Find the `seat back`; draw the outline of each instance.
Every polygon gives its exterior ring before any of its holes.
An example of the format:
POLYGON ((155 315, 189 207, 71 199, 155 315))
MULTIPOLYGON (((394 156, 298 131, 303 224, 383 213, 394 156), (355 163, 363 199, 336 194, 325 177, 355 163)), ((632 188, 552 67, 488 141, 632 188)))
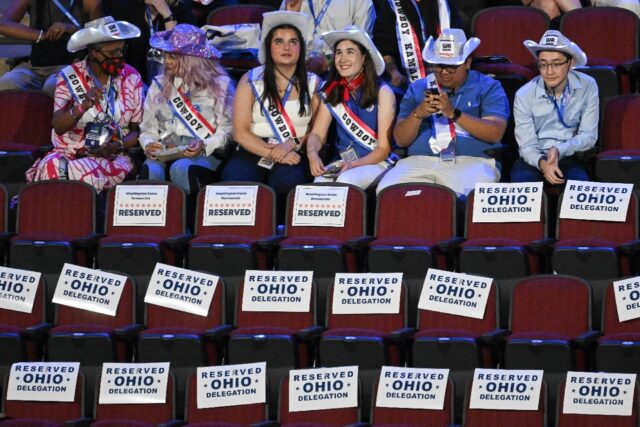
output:
POLYGON ((363 190, 353 185, 337 183, 322 183, 313 185, 318 186, 349 187, 347 198, 344 227, 292 226, 293 210, 295 198, 295 188, 289 192, 287 200, 287 215, 286 234, 288 238, 303 237, 314 236, 312 237, 335 239, 345 242, 366 235, 366 196, 363 190))
POLYGON ((407 326, 407 292, 404 283, 401 287, 400 308, 398 313, 370 314, 339 314, 333 313, 333 293, 336 287, 332 286, 327 304, 327 325, 328 329, 363 329, 374 330, 381 333, 389 333, 407 326))
POLYGON ((247 425, 264 421, 268 419, 268 411, 266 403, 261 403, 210 408, 198 408, 197 401, 197 375, 193 375, 189 377, 186 395, 185 419, 187 423, 205 423, 214 420, 223 420, 226 422, 247 425))
POLYGON ((56 323, 57 327, 77 325, 84 325, 79 332, 92 332, 91 328, 110 328, 114 329, 127 326, 135 323, 135 291, 133 281, 127 276, 117 309, 116 315, 112 316, 100 313, 85 310, 60 304, 56 304, 56 323))
MULTIPOLYGON (((625 222, 614 222, 590 220, 580 220, 564 218, 560 218, 560 209, 558 209, 558 215, 556 231, 557 237, 560 241, 571 239, 598 239, 612 242, 617 245, 629 242, 638 238, 638 196, 634 193, 632 193, 629 203, 625 222)), ((562 194, 557 205, 561 207, 562 199, 562 194)))
POLYGON ((539 221, 526 223, 518 222, 487 223, 473 222, 473 212, 475 200, 475 190, 470 193, 467 199, 465 238, 470 240, 475 239, 494 238, 502 238, 510 240, 515 240, 524 245, 536 240, 542 239, 547 237, 546 226, 548 218, 547 213, 547 200, 545 192, 542 196, 542 203, 539 221))
POLYGON ((152 304, 145 303, 146 319, 146 324, 147 328, 186 328, 195 329, 203 331, 224 324, 224 284, 221 278, 217 285, 206 316, 202 316, 152 304))
POLYGON ((236 307, 236 321, 235 323, 237 328, 265 327, 288 328, 294 331, 298 331, 316 324, 315 307, 315 284, 312 292, 312 296, 308 312, 283 312, 273 311, 269 312, 247 311, 242 310, 242 305, 244 289, 244 281, 239 288, 238 293, 236 307))
POLYGON ((601 151, 629 149, 638 149, 637 140, 637 135, 640 134, 640 123, 637 119, 640 115, 640 94, 630 94, 612 98, 605 102, 603 116, 602 135, 600 139, 601 151))
POLYGON ((549 16, 537 8, 524 8, 520 6, 504 6, 500 7, 492 7, 481 10, 472 19, 472 34, 483 42, 474 52, 475 57, 498 55, 504 55, 514 64, 530 67, 535 66, 535 59, 522 43, 526 39, 538 41, 549 26, 549 16))
POLYGON ((289 376, 287 375, 282 381, 280 386, 279 401, 279 414, 278 416, 280 424, 283 425, 290 423, 313 423, 324 424, 334 426, 343 426, 355 423, 359 421, 359 408, 355 407, 334 409, 317 410, 300 412, 289 412, 289 376))
POLYGON ((25 186, 19 194, 16 227, 17 237, 26 236, 38 240, 69 240, 88 236, 95 232, 95 190, 85 182, 57 180, 55 181, 40 181, 31 183, 25 186))
MULTIPOLYGON (((8 232, 8 205, 9 199, 6 187, 0 183, 0 234, 8 232)), ((0 264, 2 264, 3 259, 0 259, 0 264)))
POLYGON ((25 328, 31 326, 40 324, 46 321, 45 313, 46 297, 46 285, 44 282, 44 278, 41 277, 40 281, 38 284, 31 313, 22 312, 10 310, 0 307, 0 325, 9 325, 21 328, 25 328))
POLYGON ((453 381, 449 379, 447 385, 444 401, 443 409, 437 410, 397 408, 377 407, 377 394, 378 382, 375 383, 373 389, 373 402, 371 413, 371 420, 373 425, 411 425, 415 426, 419 425, 426 426, 446 426, 453 423, 453 381))
POLYGON ((225 182, 217 185, 223 185, 227 186, 232 185, 256 185, 258 189, 256 201, 256 206, 255 225, 251 226, 203 226, 204 210, 210 207, 205 206, 206 188, 201 189, 198 195, 198 202, 195 227, 195 236, 214 235, 230 235, 248 237, 258 240, 275 234, 276 219, 275 216, 275 192, 271 188, 264 184, 248 182, 225 182))
POLYGON ((431 184, 411 183, 394 185, 386 188, 378 195, 376 215, 375 235, 377 239, 391 238, 428 240, 434 243, 454 237, 456 233, 456 194, 442 185, 431 184))
POLYGON ((640 318, 632 319, 624 321, 619 321, 614 288, 616 284, 612 283, 606 288, 603 304, 602 323, 602 331, 605 336, 613 334, 624 333, 628 333, 635 334, 640 332, 640 318))
POLYGON ((420 309, 418 311, 418 316, 417 325, 420 330, 457 330, 469 332, 479 336, 485 333, 495 330, 498 326, 498 305, 497 301, 498 293, 496 284, 492 282, 486 306, 484 317, 480 319, 420 309))
POLYGON ((538 332, 552 334, 557 334, 568 337, 575 337, 591 329, 591 290, 588 283, 576 277, 557 275, 538 275, 529 277, 518 282, 513 289, 511 308, 510 329, 513 333, 530 332, 538 332))
POLYGON ((558 400, 557 427, 572 427, 576 426, 585 427, 637 427, 639 422, 638 411, 638 390, 637 383, 634 392, 632 410, 632 414, 629 416, 588 415, 580 414, 568 414, 563 413, 565 387, 566 383, 563 381, 560 386, 558 396, 558 400))
MULTIPOLYGON (((51 122, 53 114, 54 106, 52 97, 45 92, 26 90, 0 90, 0 109, 2 113, 0 117, 0 147, 6 143, 21 144, 38 147, 51 143, 51 122)), ((10 144, 2 149, 11 148, 10 144)))
POLYGON ((560 24, 560 30, 568 38, 579 46, 588 56, 588 65, 612 65, 619 64, 632 60, 638 56, 638 36, 640 32, 640 24, 637 16, 631 11, 616 7, 591 7, 572 10, 563 15, 560 24))
POLYGON ((96 383, 94 418, 96 421, 119 420, 126 420, 143 422, 155 425, 175 419, 175 384, 173 374, 169 373, 166 394, 166 398, 164 403, 145 404, 99 404, 100 386, 100 377, 96 383))
POLYGON ((168 186, 167 201, 167 209, 164 226, 114 226, 114 205, 117 186, 109 190, 107 197, 107 204, 105 218, 105 233, 108 237, 132 235, 144 235, 158 237, 164 239, 174 236, 180 235, 185 233, 186 226, 185 203, 185 193, 181 188, 170 182, 159 183, 156 181, 134 181, 122 183, 118 185, 133 185, 168 186))
POLYGON ((47 421, 55 423, 64 423, 70 420, 75 420, 84 417, 85 411, 84 399, 85 389, 85 382, 83 374, 80 371, 77 378, 75 394, 72 402, 23 401, 11 400, 7 400, 8 381, 5 381, 3 404, 3 415, 8 418, 17 420, 22 419, 32 419, 47 421))
POLYGON ((251 4, 238 4, 234 5, 218 7, 211 11, 207 18, 207 25, 212 25, 216 26, 249 23, 262 23, 263 14, 274 10, 273 8, 265 5, 251 4))

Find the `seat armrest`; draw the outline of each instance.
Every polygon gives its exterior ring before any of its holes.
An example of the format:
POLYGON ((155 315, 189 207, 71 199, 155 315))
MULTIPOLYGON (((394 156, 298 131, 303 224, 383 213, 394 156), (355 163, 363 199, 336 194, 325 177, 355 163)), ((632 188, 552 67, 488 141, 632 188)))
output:
POLYGON ((498 328, 479 337, 479 341, 484 344, 493 345, 497 345, 503 342, 510 333, 510 331, 506 329, 500 329, 498 328))
POLYGON ((120 340, 127 341, 131 341, 137 338, 138 334, 144 329, 143 325, 139 324, 133 324, 120 328, 114 329, 114 336, 120 340))
POLYGON ((261 421, 263 422, 254 423, 249 425, 249 427, 278 427, 280 424, 276 421, 261 421))
POLYGON ((554 244, 558 240, 555 238, 546 238, 533 241, 526 246, 530 251, 536 254, 542 254, 546 253, 551 250, 554 244))
POLYGON ((186 424, 185 421, 176 419, 174 419, 172 420, 166 421, 159 424, 158 423, 158 427, 178 427, 186 424))
POLYGON ((50 152, 54 149, 53 145, 49 144, 47 144, 39 147, 38 148, 38 155, 41 156, 42 156, 50 152))
POLYGON ((233 325, 223 324, 225 325, 220 325, 216 327, 206 330, 202 335, 203 338, 208 341, 219 341, 227 336, 232 329, 233 329, 233 325))
POLYGON ((511 64, 511 62, 506 56, 500 55, 492 55, 488 56, 484 56, 474 57, 472 61, 472 67, 481 64, 511 64))
POLYGON ((586 348, 594 346, 597 342, 598 337, 602 335, 600 331, 592 330, 593 331, 588 331, 580 335, 572 340, 574 344, 582 348, 586 348))
POLYGON ((374 240, 374 236, 363 236, 358 238, 350 240, 346 242, 345 241, 345 246, 352 250, 353 251, 357 251, 361 250, 374 240))
POLYGON ((269 251, 275 250, 274 249, 278 244, 287 237, 283 235, 274 235, 258 240, 256 245, 261 249, 269 251))
POLYGON ((493 158, 498 158, 496 157, 501 156, 504 151, 508 148, 506 144, 498 143, 496 143, 491 145, 492 146, 484 150, 483 149, 484 153, 493 158))
POLYGON ((100 239, 102 235, 98 233, 93 233, 89 235, 79 238, 73 240, 72 243, 76 248, 86 249, 90 250, 96 248, 100 239))
POLYGON ((94 421, 92 418, 88 417, 82 417, 84 418, 80 418, 66 421, 64 425, 66 426, 73 427, 87 427, 91 425, 94 421))
POLYGON ((633 256, 637 254, 640 250, 640 240, 636 240, 628 242, 622 244, 617 248, 620 253, 626 256, 633 256))
POLYGON ((405 342, 416 333, 416 328, 408 327, 409 328, 404 328, 393 331, 389 334, 391 340, 395 342, 401 343, 405 342))
POLYGON ((356 423, 348 424, 343 427, 369 427, 371 424, 363 422, 358 422, 356 423))
POLYGON ((52 323, 41 323, 41 324, 30 326, 25 329, 25 334, 31 339, 37 340, 41 340, 45 338, 48 333, 54 326, 52 323))
POLYGON ((194 237, 190 234, 184 234, 180 235, 173 236, 164 240, 162 244, 168 247, 173 250, 184 250, 189 241, 194 237))
POLYGON ((454 237, 440 242, 435 245, 440 251, 447 253, 453 253, 458 247, 461 243, 465 241, 465 239, 461 237, 454 237))
POLYGON ((0 233, 0 247, 6 246, 12 237, 15 236, 15 233, 10 232, 6 232, 4 233, 0 233))
POLYGON ((617 66, 618 70, 628 74, 637 75, 640 71, 640 58, 636 58, 636 59, 631 60, 617 66))
POLYGON ((303 340, 308 341, 309 341, 317 337, 321 334, 326 330, 326 328, 322 326, 312 326, 301 330, 296 333, 297 336, 303 340))

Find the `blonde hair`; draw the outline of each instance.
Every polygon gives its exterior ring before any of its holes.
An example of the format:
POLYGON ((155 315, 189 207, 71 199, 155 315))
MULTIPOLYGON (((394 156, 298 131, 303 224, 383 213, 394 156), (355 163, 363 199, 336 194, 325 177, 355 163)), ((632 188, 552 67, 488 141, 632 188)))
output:
POLYGON ((228 74, 216 60, 187 55, 173 55, 177 63, 175 73, 169 73, 166 69, 163 71, 161 79, 163 84, 162 97, 169 99, 171 88, 166 82, 172 83, 174 77, 180 77, 191 91, 199 91, 204 90, 211 94, 214 98, 219 99, 224 98, 226 89, 229 85, 231 80, 228 74))

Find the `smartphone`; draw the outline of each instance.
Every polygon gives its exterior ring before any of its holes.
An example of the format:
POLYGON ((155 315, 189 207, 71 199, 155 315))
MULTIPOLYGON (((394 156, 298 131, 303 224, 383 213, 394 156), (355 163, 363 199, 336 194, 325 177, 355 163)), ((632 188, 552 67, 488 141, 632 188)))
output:
POLYGON ((432 87, 434 88, 428 88, 424 90, 424 93, 425 97, 428 97, 432 95, 439 95, 440 93, 437 87, 432 87))

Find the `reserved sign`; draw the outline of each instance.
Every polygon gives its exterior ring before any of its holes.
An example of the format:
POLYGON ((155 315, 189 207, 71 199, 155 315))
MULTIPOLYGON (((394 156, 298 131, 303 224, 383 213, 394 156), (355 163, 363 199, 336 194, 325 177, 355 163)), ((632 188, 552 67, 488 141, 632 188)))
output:
POLYGON ((563 404, 563 413, 574 414, 626 416, 632 415, 634 394, 636 386, 636 374, 609 373, 575 372, 569 371, 567 375, 563 404))
POLYGON ((74 401, 80 362, 19 362, 12 365, 9 377, 6 400, 27 401, 70 402, 74 401))
POLYGON ((0 266, 0 301, 4 309, 27 313, 32 313, 35 298, 40 281, 41 274, 42 273, 0 266))
POLYGON ((258 186, 225 186, 211 185, 206 187, 205 202, 205 206, 203 212, 203 226, 251 226, 255 225, 256 210, 258 186))
POLYGON ((117 185, 114 204, 113 221, 113 226, 165 226, 167 209, 167 205, 168 185, 155 185, 151 186, 137 185, 117 185))
POLYGON ((349 187, 311 186, 302 186, 300 185, 296 187, 293 211, 293 215, 292 226, 344 227, 348 191, 349 187))
POLYGON ((430 268, 427 273, 421 294, 418 307, 421 309, 480 319, 484 318, 486 305, 492 284, 492 279, 484 277, 452 272, 430 268))
POLYGON ((332 309, 333 314, 370 314, 399 313, 400 307, 400 300, 403 273, 336 273, 333 292, 332 309))
POLYGON ((199 409, 229 406, 245 405, 266 402, 266 362, 259 363, 206 367, 197 367, 197 405, 199 409))
POLYGON ((618 318, 620 322, 631 320, 640 317, 640 276, 632 278, 613 282, 613 284, 618 318))
POLYGON ((243 290, 242 311, 268 312, 309 312, 313 283, 313 271, 270 271, 246 270, 243 290))
POLYGON ((560 218, 583 220, 593 220, 602 221, 625 222, 629 203, 633 189, 633 184, 609 183, 602 183, 578 181, 569 180, 565 186, 560 213, 560 218))
POLYGON ((538 410, 543 376, 543 370, 512 370, 490 369, 475 369, 470 402, 470 408, 477 409, 510 410, 538 410))
POLYGON ((160 363, 104 363, 101 376, 99 398, 99 404, 143 404, 166 403, 166 392, 168 383, 169 365, 167 361, 160 363))
POLYGON ((419 409, 443 410, 449 374, 449 369, 412 368, 383 366, 381 372, 378 385, 376 403, 376 407, 419 409))
POLYGON ((358 367, 353 365, 348 367, 323 368, 294 370, 289 371, 289 412, 296 412, 353 407, 358 406, 358 367))
POLYGON ((533 182, 531 183, 477 183, 475 187, 473 214, 473 222, 478 223, 540 222, 540 214, 542 202, 543 182, 533 182))

